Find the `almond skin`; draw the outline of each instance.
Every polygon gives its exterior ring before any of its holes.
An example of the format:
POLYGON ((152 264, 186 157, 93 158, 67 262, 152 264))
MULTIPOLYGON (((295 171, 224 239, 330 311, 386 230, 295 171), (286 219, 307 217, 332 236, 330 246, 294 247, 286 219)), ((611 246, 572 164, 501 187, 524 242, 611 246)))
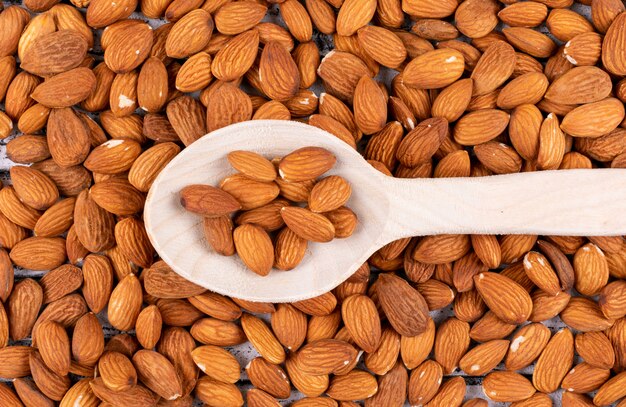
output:
POLYGON ((262 228, 252 224, 243 224, 234 229, 233 235, 234 245, 239 256, 249 269, 262 276, 268 275, 274 263, 274 250, 273 245, 269 236, 262 228))
POLYGON ((489 272, 477 274, 474 278, 475 286, 488 307, 501 319, 505 322, 517 324, 526 321, 532 310, 532 302, 528 293, 518 284, 509 278, 505 277, 500 274, 489 272))
POLYGON ((303 239, 318 242, 329 242, 335 237, 335 230, 333 224, 323 215, 312 212, 308 209, 296 207, 283 207, 281 210, 281 215, 286 224, 292 231, 303 239))
POLYGON ((265 46, 262 52, 259 64, 259 74, 261 77, 261 86, 264 93, 271 99, 280 101, 284 101, 294 96, 298 91, 300 80, 300 75, 297 66, 287 50, 280 44, 276 42, 269 42, 265 46))
POLYGON ((360 348, 369 353, 377 349, 380 343, 381 335, 380 320, 374 303, 369 297, 362 295, 355 295, 347 298, 342 305, 342 317, 352 337, 360 348))
POLYGON ((37 86, 31 95, 32 98, 43 105, 52 108, 59 108, 71 106, 84 100, 94 91, 96 84, 96 77, 90 69, 86 68, 78 68, 57 75, 37 86))
POLYGON ((310 343, 301 348, 296 357, 296 362, 299 369, 304 373, 315 375, 325 375, 336 371, 344 367, 346 362, 350 363, 357 357, 357 353, 356 349, 346 342, 334 339, 325 339, 316 341, 310 343))
POLYGON ((285 180, 289 182, 296 182, 305 181, 316 178, 324 173, 334 166, 336 159, 332 153, 324 149, 316 147, 304 147, 293 152, 282 158, 279 164, 279 175, 285 180))
POLYGON ((556 333, 548 343, 536 363, 533 375, 533 384, 538 390, 549 393, 558 389, 560 383, 572 366, 574 349, 574 343, 573 336, 570 330, 566 328, 556 333))
POLYGON ((261 155, 251 152, 238 150, 230 152, 227 157, 231 166, 245 175, 256 180, 263 182, 272 182, 276 177, 276 170, 272 163, 261 155))
POLYGON ((415 336, 426 331, 430 318, 428 314, 428 307, 426 302, 418 291, 414 289, 404 281, 398 277, 382 273, 379 277, 380 281, 377 287, 380 302, 385 314, 396 331, 402 335, 407 336, 415 336))
POLYGON ((74 30, 64 29, 37 37, 22 56, 21 67, 27 71, 40 76, 45 76, 58 74, 77 67, 83 61, 88 49, 88 43, 82 35, 74 30))
POLYGON ((278 195, 280 191, 278 186, 272 182, 261 182, 247 177, 241 174, 235 174, 223 179, 220 183, 220 188, 227 193, 236 199, 241 205, 240 209, 249 210, 261 207, 273 201, 278 195))
POLYGON ((403 72, 403 82, 406 86, 424 89, 434 89, 446 87, 457 80, 462 75, 464 68, 464 57, 460 52, 450 49, 441 49, 428 52, 414 59, 408 64, 403 72))
POLYGON ((219 188, 206 185, 191 185, 181 189, 180 196, 180 201, 182 206, 187 210, 200 215, 208 217, 219 217, 224 216, 241 209, 241 205, 233 196, 219 188))
POLYGON ((11 168, 10 173, 16 194, 22 202, 34 209, 40 210, 44 210, 48 208, 57 201, 59 194, 57 187, 51 179, 43 173, 35 169, 28 167, 15 166, 11 168))
POLYGON ((320 213, 321 212, 330 212, 346 204, 351 194, 351 188, 348 182, 340 176, 329 176, 319 181, 313 188, 309 197, 309 207, 312 212, 320 213))

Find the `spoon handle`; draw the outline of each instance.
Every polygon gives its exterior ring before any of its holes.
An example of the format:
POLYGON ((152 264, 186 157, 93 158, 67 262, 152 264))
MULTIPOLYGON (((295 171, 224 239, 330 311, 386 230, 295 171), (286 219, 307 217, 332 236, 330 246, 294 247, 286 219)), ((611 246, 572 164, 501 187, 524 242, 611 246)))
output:
POLYGON ((390 203, 390 216, 385 230, 387 238, 437 234, 518 234, 599 236, 626 235, 626 169, 576 169, 512 174, 475 178, 422 179, 388 179, 388 195, 390 203))

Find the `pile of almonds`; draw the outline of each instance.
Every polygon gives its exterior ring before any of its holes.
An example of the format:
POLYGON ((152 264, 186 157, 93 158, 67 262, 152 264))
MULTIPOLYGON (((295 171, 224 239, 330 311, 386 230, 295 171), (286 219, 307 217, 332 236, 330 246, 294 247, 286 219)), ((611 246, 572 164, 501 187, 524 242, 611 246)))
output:
POLYGON ((247 268, 259 275, 267 276, 273 267, 281 270, 291 270, 301 262, 307 251, 308 241, 325 243, 337 238, 345 238, 351 236, 357 224, 357 215, 345 205, 351 196, 351 185, 341 176, 333 175, 316 180, 335 165, 336 158, 330 151, 317 147, 304 147, 271 161, 256 153, 248 151, 233 151, 227 155, 228 161, 238 172, 221 180, 218 187, 196 184, 183 188, 180 193, 181 204, 186 210, 202 216, 203 230, 207 242, 220 255, 231 256, 237 253, 247 268), (237 226, 233 229, 233 212, 237 226), (297 204, 308 204, 304 208, 297 204), (274 238, 269 233, 276 232, 274 238))
POLYGON ((295 388, 302 398, 292 406, 336 406, 398 407, 407 402, 434 407, 485 406, 488 398, 518 406, 552 406, 551 393, 560 392, 562 406, 626 405, 626 247, 622 237, 442 235, 400 239, 380 249, 353 276, 329 293, 292 304, 252 303, 212 293, 182 279, 154 255, 141 219, 145 196, 158 173, 183 148, 211 130, 249 119, 296 119, 324 129, 361 151, 378 170, 396 177, 461 177, 552 169, 626 167, 626 134, 623 103, 626 97, 626 13, 621 0, 361 0, 70 0, 23 0, 23 6, 6 6, 0 16, 0 139, 18 133, 5 147, 10 160, 25 165, 11 168, 11 185, 0 189, 0 378, 16 380, 0 386, 0 406, 191 406, 195 397, 211 407, 275 406, 295 388), (249 341, 259 354, 245 369, 254 389, 241 394, 241 365, 225 348, 249 341), (466 377, 479 376, 485 398, 466 400, 466 377), (312 32, 333 38, 334 50, 322 58, 312 32), (14 279, 14 266, 46 271, 42 278, 14 279), (138 8, 144 18, 164 18, 167 23, 153 30, 143 19, 128 18, 138 8), (435 323, 428 312, 452 307, 453 315, 435 323), (556 318, 566 326, 554 334, 542 323, 556 318), (123 332, 105 339, 102 321, 123 332), (278 12, 284 25, 263 21, 266 15, 278 12), (396 74, 390 84, 374 79, 396 74), (310 90, 321 82, 323 94, 310 90), (460 368, 464 376, 448 375, 460 368))

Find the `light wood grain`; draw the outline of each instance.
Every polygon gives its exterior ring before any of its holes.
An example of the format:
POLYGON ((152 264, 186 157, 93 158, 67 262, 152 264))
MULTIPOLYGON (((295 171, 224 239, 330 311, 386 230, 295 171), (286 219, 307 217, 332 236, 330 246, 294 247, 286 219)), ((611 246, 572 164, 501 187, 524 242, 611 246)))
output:
POLYGON ((626 235, 626 217, 620 216, 626 209, 626 169, 549 171, 477 178, 435 179, 398 179, 385 176, 374 169, 354 150, 338 139, 321 130, 298 122, 276 121, 251 121, 230 126, 207 135, 184 150, 162 171, 149 193, 144 214, 146 229, 155 248, 163 260, 184 277, 218 293, 254 301, 289 302, 312 297, 328 291, 346 279, 381 246, 400 237, 452 233, 601 235, 626 235), (245 149, 257 152, 271 158, 284 155, 302 146, 320 146, 332 151, 337 156, 337 164, 328 174, 340 174, 351 183, 353 194, 347 205, 359 216, 359 225, 351 237, 324 244, 310 243, 308 252, 301 264, 292 271, 273 271, 269 276, 261 277, 248 270, 237 257, 224 257, 212 252, 202 234, 200 218, 186 211, 180 206, 178 193, 184 186, 197 183, 215 185, 232 170, 225 156, 234 149, 245 149))

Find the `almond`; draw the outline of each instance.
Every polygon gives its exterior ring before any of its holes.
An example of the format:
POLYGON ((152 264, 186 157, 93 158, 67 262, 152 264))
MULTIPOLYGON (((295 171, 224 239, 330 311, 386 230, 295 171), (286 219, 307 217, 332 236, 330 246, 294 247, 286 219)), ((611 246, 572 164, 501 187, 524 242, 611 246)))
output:
POLYGON ((374 376, 364 371, 358 370, 354 370, 345 375, 335 376, 331 381, 327 393, 331 397, 338 400, 352 400, 368 398, 377 393, 378 389, 378 385, 374 376))
POLYGON ((312 36, 312 26, 311 17, 304 7, 300 2, 293 0, 288 0, 281 2, 279 7, 281 15, 290 32, 299 42, 304 43, 311 40, 312 36))
POLYGON ((37 341, 40 354, 46 366, 59 375, 64 377, 68 373, 70 365, 70 342, 64 327, 57 323, 52 321, 45 321, 39 325, 37 332, 38 337, 37 341))
POLYGON ((181 149, 173 143, 165 142, 154 146, 144 151, 135 161, 131 167, 128 175, 128 179, 131 184, 141 192, 147 192, 158 174, 164 167, 181 149))
POLYGON ((292 357, 286 360, 285 366, 290 379, 296 389, 308 397, 316 397, 323 393, 327 388, 329 383, 329 379, 328 375, 316 375, 304 374, 300 369, 296 358, 292 357))
POLYGON ((80 318, 76 323, 73 333, 71 346, 73 359, 84 366, 94 366, 104 351, 104 336, 101 325, 95 314, 91 313, 87 313, 80 318))
POLYGON ((114 220, 113 215, 100 208, 90 196, 88 190, 84 190, 77 198, 74 212, 75 228, 76 234, 79 240, 84 247, 93 252, 98 252, 110 248, 115 244, 114 229, 114 220))
POLYGON ((327 242, 333 239, 335 235, 335 230, 333 224, 325 216, 312 212, 308 209, 295 207, 283 207, 281 210, 281 215, 286 224, 292 231, 303 239, 319 242, 327 242))
POLYGON ((470 243, 468 235, 434 235, 425 237, 418 242, 412 254, 413 259, 426 264, 444 264, 458 259, 464 256, 470 248, 470 243))
POLYGON ((74 105, 84 100, 95 90, 96 82, 96 77, 90 69, 86 68, 76 68, 54 76, 37 86, 31 95, 32 98, 46 107, 55 108, 61 108, 74 105))
POLYGON ((33 350, 31 347, 14 345, 16 346, 9 346, 0 348, 0 372, 0 377, 9 379, 23 377, 30 375, 31 373, 28 361, 29 357, 33 350))
POLYGON ((356 86, 359 80, 365 75, 372 76, 371 72, 363 60, 351 53, 333 50, 322 59, 317 72, 323 82, 328 93, 333 95, 345 102, 352 102, 356 86))
POLYGON ((476 96, 488 94, 496 89, 501 85, 510 77, 514 70, 516 58, 514 50, 510 45, 503 41, 496 41, 484 51, 472 73, 470 78, 474 81, 473 94, 476 96))
POLYGON ((357 352, 351 345, 346 342, 334 339, 322 339, 308 344, 301 348, 297 355, 296 359, 298 368, 304 373, 312 375, 323 375, 335 372, 351 362, 357 358, 357 352))
POLYGON ((141 310, 141 305, 143 301, 142 296, 141 284, 135 275, 131 273, 122 279, 114 289, 111 294, 110 300, 108 306, 108 317, 111 324, 118 329, 123 330, 128 330, 134 328, 138 316, 141 310))
POLYGON ((181 96, 168 103, 166 108, 167 118, 175 132, 182 142, 187 146, 206 134, 207 133, 206 122, 206 114, 202 105, 196 100, 188 96, 181 96))
POLYGON ((274 262, 274 249, 271 240, 266 232, 261 228, 252 224, 244 224, 235 228, 233 235, 234 244, 238 254, 249 269, 262 276, 267 275, 271 269, 274 262))
POLYGON ((615 75, 622 75, 626 74, 626 67, 623 62, 623 55, 624 44, 626 40, 623 34, 623 28, 626 24, 626 16, 622 14, 618 14, 608 28, 602 44, 602 62, 609 72, 615 75))
POLYGON ((272 316, 271 321, 272 330, 281 344, 291 351, 296 351, 303 343, 306 337, 307 329, 307 319, 305 314, 289 304, 279 304, 276 311, 272 316))
POLYGON ((243 405, 243 398, 239 389, 234 385, 229 383, 225 383, 213 380, 208 377, 203 377, 197 381, 195 392, 198 399, 210 406, 214 406, 235 407, 243 405))
POLYGON ((442 88, 447 86, 459 79, 463 72, 465 63, 463 55, 458 51, 451 49, 440 49, 427 52, 408 63, 403 72, 402 81, 406 86, 424 89, 433 89, 442 88))
POLYGON ((556 333, 548 343, 544 349, 536 363, 533 375, 533 385, 540 391, 549 393, 557 390, 560 383, 572 366, 574 349, 574 343, 572 334, 570 330, 566 328, 556 333))
POLYGON ((259 34, 258 30, 252 29, 236 36, 229 41, 214 57, 210 67, 212 74, 218 79, 224 81, 231 81, 242 77, 249 69, 255 61, 255 58, 258 51, 259 39, 259 34))
POLYGON ((129 359, 123 354, 116 352, 107 352, 99 359, 98 368, 104 386, 113 391, 126 391, 135 386, 137 382, 137 373, 135 368, 129 359))
POLYGON ((551 84, 546 93, 545 98, 554 102, 566 104, 583 104, 596 102, 601 100, 609 95, 611 88, 611 82, 607 73, 598 68, 589 66, 590 67, 576 67, 568 71, 558 78, 551 84), (574 82, 578 86, 571 86, 574 82))
POLYGON ((507 370, 520 370, 529 365, 540 355, 548 342, 550 338, 550 331, 544 325, 537 323, 533 323, 520 328, 512 337, 507 355, 505 361, 505 366, 507 370))
POLYGON ((438 392, 428 405, 433 406, 444 405, 455 406, 461 404, 466 392, 466 386, 465 379, 461 377, 453 377, 445 382, 440 388, 438 392))
POLYGON ((505 322, 518 324, 527 320, 532 310, 532 302, 528 293, 518 284, 512 280, 500 274, 489 272, 478 274, 474 279, 476 288, 487 305, 497 316, 505 322))
POLYGON ((554 169, 558 168, 563 158, 565 151, 565 136, 560 127, 558 119, 553 113, 550 113, 544 120, 541 126, 539 136, 539 148, 537 160, 537 165, 543 169, 554 169))
POLYGON ((246 0, 242 3, 227 3, 218 10, 215 15, 215 26, 220 33, 230 35, 235 35, 243 32, 253 27, 260 22, 263 17, 266 13, 267 7, 253 1, 246 0))
POLYGON ((342 305, 342 317, 351 336, 358 346, 365 351, 370 353, 376 350, 380 343, 381 335, 380 320, 374 303, 369 297, 362 295, 355 295, 347 298, 342 305))
POLYGON ((37 170, 27 167, 15 166, 10 169, 11 178, 13 182, 13 186, 18 197, 22 202, 31 207, 38 210, 44 210, 50 207, 57 201, 59 194, 57 187, 51 179, 43 173, 37 170))
POLYGON ((69 70, 78 67, 86 55, 88 48, 87 42, 81 34, 73 30, 61 29, 58 31, 46 34, 37 37, 22 55, 20 67, 25 70, 39 76, 45 76, 58 74, 69 70))
POLYGON ((260 319, 249 314, 243 314, 241 319, 242 327, 246 335, 252 344, 263 357, 271 363, 279 364, 285 361, 285 354, 281 344, 264 322, 260 319))
POLYGON ((99 399, 112 404, 124 404, 129 402, 142 403, 146 405, 154 404, 156 402, 156 398, 152 392, 146 388, 140 385, 137 385, 126 391, 122 392, 114 391, 106 387, 101 378, 96 378, 90 382, 91 389, 98 398, 99 399))
POLYGON ((175 369, 169 360, 162 355, 154 351, 143 349, 134 354, 132 360, 137 370, 139 379, 150 389, 160 396, 168 400, 173 400, 179 398, 182 394, 182 386, 178 377, 175 369))
POLYGON ((459 367, 468 374, 477 376, 485 374, 494 369, 504 357, 509 346, 509 341, 505 340, 494 340, 482 344, 475 347, 466 353, 459 361, 459 367))
POLYGON ((409 132, 401 142, 397 148, 396 156, 401 163, 407 166, 414 167, 430 159, 439 148, 447 134, 448 130, 447 120, 441 118, 432 118, 422 122, 409 132))
POLYGON ((215 218, 224 216, 241 209, 241 206, 233 196, 219 188, 214 187, 207 185, 191 185, 181 189, 180 196, 181 205, 187 210, 206 217, 211 217, 215 218))
POLYGON ((390 68, 398 68, 405 60, 407 56, 406 48, 399 37, 391 31, 381 27, 366 25, 358 30, 358 39, 360 44, 368 55, 372 57, 377 62, 390 68))
POLYGON ((498 107, 502 109, 511 109, 523 104, 534 104, 540 101, 543 97, 548 87, 548 79, 543 73, 529 72, 514 79, 504 86, 498 95, 497 102, 498 107))
POLYGON ((415 336, 426 331, 429 319, 427 303, 418 291, 414 289, 404 281, 398 277, 386 274, 380 274, 377 289, 378 297, 384 312, 391 324, 398 333, 405 336, 415 336))
POLYGON ((276 170, 270 161, 258 154, 251 152, 238 150, 230 152, 227 157, 231 166, 245 175, 258 181, 265 182, 272 182, 276 177, 276 170))
POLYGON ((337 34, 344 36, 350 36, 357 32, 358 29, 366 25, 373 17, 376 10, 376 2, 369 0, 345 0, 337 17, 337 34))
POLYGON ((623 103, 616 99, 610 97, 600 101, 586 104, 574 109, 564 117, 561 126, 562 130, 575 137, 598 137, 608 133, 615 129, 624 117, 624 110, 623 103))
POLYGON ((457 367, 462 356, 466 353, 469 346, 470 339, 469 334, 469 324, 454 318, 448 318, 438 327, 435 339, 434 348, 435 359, 443 368, 444 373, 448 374, 454 371, 457 367))
POLYGON ((153 32, 151 27, 147 24, 138 20, 123 20, 107 27, 108 39, 103 37, 104 59, 106 64, 113 72, 120 73, 126 73, 138 67, 148 56, 153 43, 153 32), (131 43, 124 40, 129 37, 135 39, 131 43))
POLYGON ((592 243, 588 243, 577 250, 575 254, 573 263, 574 269, 576 290, 583 295, 591 296, 595 295, 607 284, 609 276, 609 270, 607 261, 605 256, 601 249, 592 243))
POLYGON ((468 113, 459 119, 454 129, 454 140, 461 145, 471 145, 480 144, 491 140, 495 138, 504 131, 509 123, 510 115, 500 110, 494 109, 484 109, 468 113), (490 123, 488 127, 485 126, 486 123, 490 123))
POLYGON ((548 9, 545 4, 532 2, 534 3, 514 3, 507 6, 498 13, 498 17, 501 21, 510 26, 528 27, 530 28, 535 27, 542 23, 546 18, 548 14, 548 9))
POLYGON ((259 357, 252 360, 246 368, 246 371, 252 383, 257 387, 275 397, 280 398, 287 398, 290 394, 290 385, 286 375, 280 366, 272 364, 259 357))
POLYGON ((492 400, 498 402, 511 402, 523 400, 532 396, 536 392, 529 380, 520 374, 513 372, 498 371, 488 374, 483 381, 483 392, 492 400))
POLYGON ((14 264, 27 269, 36 270, 50 270, 59 266, 66 261, 65 239, 61 238, 32 237, 23 240, 15 245, 10 252, 10 257, 14 264))
POLYGON ((252 105, 249 96, 237 87, 229 83, 223 83, 221 82, 216 84, 207 105, 206 125, 209 132, 226 126, 231 124, 249 120, 252 116, 252 105))

